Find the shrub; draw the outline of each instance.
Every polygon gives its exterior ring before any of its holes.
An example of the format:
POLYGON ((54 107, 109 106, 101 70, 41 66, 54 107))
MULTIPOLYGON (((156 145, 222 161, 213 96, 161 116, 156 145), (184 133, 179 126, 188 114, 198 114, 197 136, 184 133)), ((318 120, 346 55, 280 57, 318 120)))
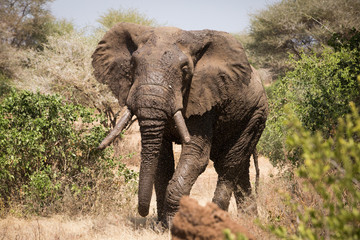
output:
POLYGON ((102 119, 101 115, 95 115, 93 110, 77 105, 64 103, 63 99, 55 95, 46 95, 24 91, 20 92, 12 91, 2 102, 0 106, 0 201, 8 208, 15 204, 20 203, 24 206, 24 210, 40 214, 50 212, 64 211, 66 204, 70 204, 72 212, 85 211, 91 210, 105 196, 118 196, 115 192, 126 182, 136 180, 136 174, 128 169, 119 159, 114 159, 110 150, 97 152, 96 148, 102 139, 106 136, 107 132, 102 125, 98 124, 102 119))
POLYGON ((93 38, 84 36, 80 33, 74 32, 61 35, 55 35, 48 37, 48 43, 43 46, 43 51, 38 51, 30 49, 22 51, 20 54, 22 68, 17 73, 13 84, 19 89, 28 90, 34 92, 38 91, 47 94, 58 94, 64 97, 68 101, 85 106, 97 109, 98 112, 105 113, 110 121, 116 120, 116 113, 119 109, 117 101, 112 95, 107 86, 97 82, 92 73, 93 69, 91 65, 91 55, 96 47, 97 42, 97 38, 93 38))
POLYGON ((283 164, 288 161, 287 157, 288 153, 285 140, 286 140, 286 130, 284 126, 284 122, 286 118, 286 115, 283 108, 286 101, 284 97, 287 88, 281 80, 276 82, 271 86, 266 88, 269 104, 270 112, 266 123, 266 127, 261 137, 257 148, 260 153, 268 157, 274 165, 279 164, 279 165, 283 164))
POLYGON ((338 117, 343 117, 350 111, 349 104, 350 101, 358 101, 360 93, 360 88, 357 80, 357 76, 360 72, 360 59, 358 50, 350 51, 346 49, 342 49, 337 53, 328 48, 319 56, 314 54, 310 56, 303 55, 301 61, 294 63, 295 70, 287 74, 285 81, 288 81, 287 85, 290 89, 288 96, 290 101, 294 102, 295 110, 305 128, 313 131, 320 130, 324 136, 330 136, 337 123, 338 117))
POLYGON ((357 48, 353 50, 342 48, 338 51, 334 51, 329 48, 325 48, 322 54, 316 54, 310 55, 302 54, 299 61, 292 60, 294 70, 289 72, 282 78, 268 89, 268 93, 271 111, 267 123, 267 127, 260 142, 260 148, 263 154, 267 155, 273 163, 282 163, 288 160, 296 164, 298 160, 298 153, 286 145, 286 136, 290 134, 283 126, 283 121, 288 117, 284 110, 284 105, 288 104, 293 110, 305 128, 313 132, 320 131, 325 138, 333 135, 337 126, 339 117, 343 117, 350 112, 349 102, 353 101, 360 104, 360 87, 357 80, 357 75, 360 74, 360 56, 357 48))
POLYGON ((235 234, 231 232, 231 230, 227 228, 228 229, 224 229, 223 232, 225 237, 223 238, 226 240, 248 240, 248 238, 242 234, 241 233, 237 233, 235 236, 235 234))
MULTIPOLYGON (((0 74, 4 77, 8 78, 12 78, 15 74, 15 73, 19 71, 20 67, 19 66, 19 60, 17 56, 17 49, 9 44, 3 43, 0 42, 0 74)), ((0 36, 2 33, 0 29, 0 31, 0 36)))
POLYGON ((303 185, 298 186, 308 193, 311 197, 319 199, 317 204, 306 204, 306 201, 300 201, 294 202, 289 193, 287 196, 287 203, 297 216, 296 231, 291 234, 290 226, 285 226, 271 227, 272 232, 284 239, 360 239, 360 145, 359 141, 360 131, 360 120, 359 111, 352 102, 351 107, 351 114, 347 114, 344 118, 340 119, 333 137, 324 139, 320 131, 314 133, 305 129, 296 117, 289 117, 288 126, 293 130, 294 134, 288 136, 288 144, 293 147, 302 149, 301 157, 304 163, 296 171, 297 176, 303 180, 303 185))
POLYGON ((149 26, 156 26, 157 24, 156 20, 148 17, 144 14, 140 13, 138 10, 129 8, 131 9, 110 9, 99 18, 98 21, 101 25, 104 31, 107 31, 117 23, 122 22, 128 22, 149 26))
POLYGON ((11 87, 10 86, 10 79, 4 74, 0 71, 0 98, 1 100, 3 96, 10 91, 11 87))

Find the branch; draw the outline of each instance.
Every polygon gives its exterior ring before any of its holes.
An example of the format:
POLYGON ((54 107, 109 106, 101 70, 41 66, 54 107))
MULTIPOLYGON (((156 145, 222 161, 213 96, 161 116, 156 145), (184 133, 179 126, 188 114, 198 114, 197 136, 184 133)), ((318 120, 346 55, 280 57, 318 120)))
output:
MULTIPOLYGON (((335 167, 338 171, 344 175, 346 174, 345 168, 344 170, 336 161, 335 161, 331 159, 329 161, 331 165, 335 167)), ((357 179, 353 178, 352 177, 352 181, 359 189, 360 187, 360 183, 357 179)))

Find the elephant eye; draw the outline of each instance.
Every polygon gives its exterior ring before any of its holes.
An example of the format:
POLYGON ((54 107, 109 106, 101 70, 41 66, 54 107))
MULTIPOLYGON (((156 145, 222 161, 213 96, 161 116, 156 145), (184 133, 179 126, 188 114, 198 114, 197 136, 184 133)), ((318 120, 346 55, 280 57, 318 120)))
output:
POLYGON ((132 57, 130 60, 130 67, 132 68, 136 67, 137 61, 135 58, 136 57, 132 57))
POLYGON ((183 78, 188 78, 192 77, 193 71, 192 67, 191 67, 188 62, 187 64, 183 65, 181 69, 183 74, 183 78))
POLYGON ((187 65, 185 65, 181 68, 183 73, 186 74, 189 72, 189 66, 187 65))

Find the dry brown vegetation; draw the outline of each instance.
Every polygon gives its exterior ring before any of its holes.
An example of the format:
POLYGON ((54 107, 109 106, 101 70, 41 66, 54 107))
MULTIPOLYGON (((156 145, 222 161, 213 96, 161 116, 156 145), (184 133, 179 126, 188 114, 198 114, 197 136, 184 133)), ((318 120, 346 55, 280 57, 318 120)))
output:
MULTIPOLYGON (((155 194, 153 197, 150 214, 146 219, 141 217, 137 214, 136 205, 136 196, 132 195, 133 199, 116 212, 106 209, 99 209, 95 214, 87 215, 80 214, 73 216, 69 214, 56 215, 48 217, 32 217, 25 219, 17 216, 13 214, 4 219, 0 220, 0 235, 4 239, 116 239, 170 239, 169 231, 161 232, 156 225, 156 211, 155 194)), ((260 157, 259 164, 261 169, 260 188, 258 199, 258 216, 263 222, 270 221, 276 215, 281 215, 281 202, 275 190, 277 185, 275 177, 278 171, 270 163, 267 159, 260 157)), ((191 197, 195 198, 203 207, 206 203, 211 201, 215 188, 217 177, 215 170, 211 162, 205 172, 201 175, 191 191, 191 197)), ((254 235, 260 239, 271 239, 270 235, 254 223, 256 216, 237 216, 236 205, 234 199, 232 199, 229 210, 231 217, 242 224, 254 235)), ((124 140, 119 141, 122 145, 122 151, 130 153, 137 152, 134 156, 139 156, 138 152, 139 144, 139 134, 135 123, 128 135, 125 135, 124 140)), ((136 170, 139 165, 138 160, 130 159, 132 160, 126 160, 131 167, 136 170)), ((255 171, 254 166, 251 166, 251 180, 253 184, 255 180, 255 171)), ((175 156, 178 156, 181 148, 177 145, 175 156)), ((68 204, 77 205, 70 199, 68 204)), ((118 192, 125 194, 122 190, 118 192)), ((114 200, 108 196, 110 201, 114 200)), ((109 206, 113 204, 109 202, 109 206)))

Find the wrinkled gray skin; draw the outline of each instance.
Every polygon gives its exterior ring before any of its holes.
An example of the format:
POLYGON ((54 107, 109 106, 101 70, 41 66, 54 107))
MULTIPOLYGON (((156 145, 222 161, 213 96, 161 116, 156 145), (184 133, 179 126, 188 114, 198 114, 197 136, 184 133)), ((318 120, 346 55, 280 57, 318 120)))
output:
POLYGON ((199 175, 204 171, 210 159, 214 162, 214 166, 218 175, 218 180, 213 200, 220 208, 227 210, 233 192, 238 206, 246 195, 251 193, 249 174, 250 156, 256 145, 264 128, 268 110, 267 101, 263 87, 255 71, 249 64, 242 46, 228 33, 208 30, 198 31, 185 31, 175 28, 163 27, 155 28, 126 23, 119 23, 104 35, 93 55, 94 73, 98 81, 107 84, 118 99, 121 106, 127 106, 131 113, 137 116, 140 126, 142 145, 138 200, 138 211, 143 217, 148 214, 153 186, 155 186, 157 202, 158 218, 166 225, 178 210, 180 198, 184 195, 189 195, 191 188, 199 175), (175 170, 172 142, 181 143, 181 135, 173 117, 178 110, 183 114, 191 140, 183 144, 179 162, 175 170))

